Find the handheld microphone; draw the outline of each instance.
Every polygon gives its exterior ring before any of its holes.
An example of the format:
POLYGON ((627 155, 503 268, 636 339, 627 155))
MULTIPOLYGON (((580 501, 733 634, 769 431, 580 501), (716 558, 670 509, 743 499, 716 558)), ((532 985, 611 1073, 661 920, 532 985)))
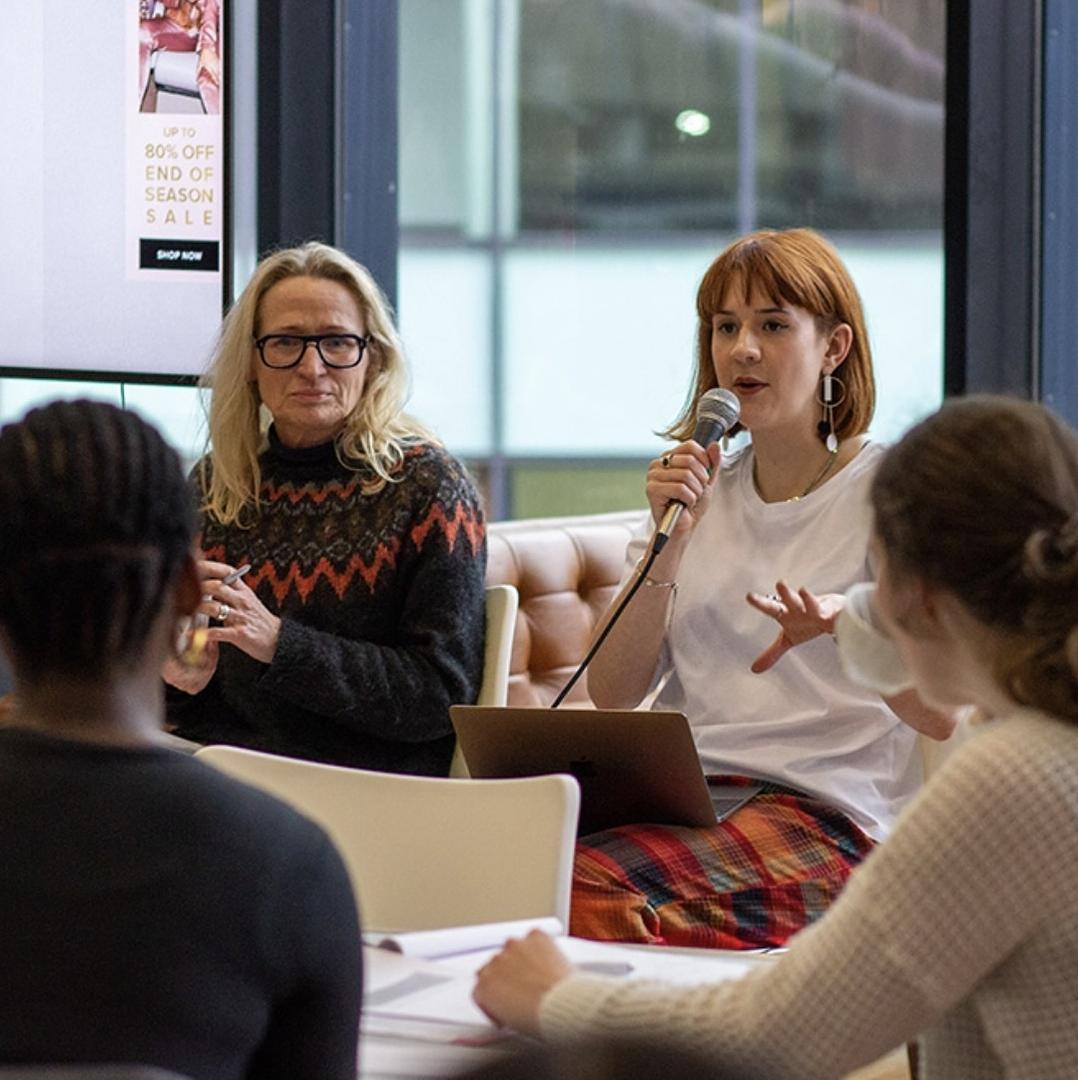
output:
MULTIPOLYGON (((672 500, 666 510, 646 556, 643 567, 621 599, 613 613, 572 676, 554 699, 552 707, 557 708, 581 676, 646 578, 648 571, 667 540, 684 506, 680 501, 672 500)), ((698 404, 693 439, 705 449, 725 434, 739 419, 740 401, 730 390, 715 388, 703 394, 698 404)))
MULTIPOLYGON (((713 388, 701 396, 696 413, 696 424, 692 439, 706 450, 711 444, 719 439, 738 422, 740 411, 740 401, 732 391, 722 388, 713 388)), ((654 536, 652 550, 656 555, 664 547, 681 513, 685 508, 685 504, 678 500, 671 500, 665 511, 654 536)))

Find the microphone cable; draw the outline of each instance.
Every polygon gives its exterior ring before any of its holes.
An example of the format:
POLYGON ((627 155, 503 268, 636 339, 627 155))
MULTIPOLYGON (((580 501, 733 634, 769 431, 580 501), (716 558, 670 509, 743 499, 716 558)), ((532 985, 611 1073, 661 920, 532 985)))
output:
POLYGON ((635 581, 625 594, 600 634, 595 640, 571 677, 559 692, 553 701, 551 707, 557 708, 580 678, 593 658, 597 653, 616 623, 647 577, 653 564, 662 547, 653 543, 638 575, 635 581))
MULTIPOLYGON (((685 505, 678 500, 671 500, 654 532, 643 568, 632 587, 628 590, 599 636, 592 645, 572 676, 555 698, 551 707, 557 708, 578 680, 641 585, 645 581, 656 558, 665 545, 685 505)), ((705 450, 739 421, 740 401, 734 393, 727 389, 715 387, 705 392, 697 404, 695 429, 691 438, 705 450)))

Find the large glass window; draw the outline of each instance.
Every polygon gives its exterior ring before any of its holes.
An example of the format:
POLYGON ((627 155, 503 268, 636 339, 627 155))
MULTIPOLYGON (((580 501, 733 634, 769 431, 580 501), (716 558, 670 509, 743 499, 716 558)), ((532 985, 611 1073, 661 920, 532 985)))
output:
POLYGON ((19 418, 32 408, 60 398, 69 399, 90 398, 133 409, 157 427, 189 465, 201 454, 206 442, 205 417, 201 391, 191 387, 36 378, 32 379, 4 378, 0 380, 0 425, 19 418))
MULTIPOLYGON (((400 0, 400 319, 415 374, 411 409, 439 431, 452 450, 474 463, 488 488, 495 517, 642 506, 642 465, 662 444, 654 432, 672 419, 687 392, 693 347, 695 286, 710 260, 733 237, 752 228, 809 225, 828 233, 848 262, 865 300, 880 392, 874 435, 887 440, 939 402, 942 384, 942 242, 945 0, 400 0)), ((0 421, 19 414, 35 400, 63 393, 117 396, 161 424, 187 457, 199 451, 203 435, 197 394, 189 389, 0 380, 0 421)))
POLYGON ((881 397, 873 433, 887 440, 939 402, 942 386, 942 234, 945 2, 936 0, 401 0, 401 319, 415 369, 414 409, 441 431, 454 450, 485 461, 501 513, 517 515, 576 511, 581 491, 592 510, 641 504, 642 490, 624 479, 661 445, 653 432, 671 419, 687 392, 693 346, 695 288, 709 261, 732 237, 756 227, 812 226, 830 235, 849 264, 865 300, 881 397))
POLYGON ((777 227, 807 224, 829 231, 939 229, 941 222, 944 9, 939 0, 883 3, 798 1, 761 3, 731 0, 637 3, 620 0, 523 0, 519 7, 518 66, 520 178, 519 224, 522 231, 552 229, 639 234, 658 231, 743 230, 761 222, 777 227))

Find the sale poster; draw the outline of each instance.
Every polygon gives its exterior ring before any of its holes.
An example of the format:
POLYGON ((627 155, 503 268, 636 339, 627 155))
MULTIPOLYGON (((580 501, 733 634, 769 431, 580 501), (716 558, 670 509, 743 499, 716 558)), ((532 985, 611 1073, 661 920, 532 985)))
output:
POLYGON ((128 70, 126 104, 126 265, 128 279, 168 281, 221 274, 224 224, 223 185, 224 150, 222 104, 223 78, 223 7, 227 0, 127 0, 128 70))

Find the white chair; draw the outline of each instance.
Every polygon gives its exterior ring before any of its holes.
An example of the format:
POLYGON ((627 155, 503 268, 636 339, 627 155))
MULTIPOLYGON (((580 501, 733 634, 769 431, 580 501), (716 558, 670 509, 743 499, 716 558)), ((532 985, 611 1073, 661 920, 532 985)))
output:
MULTIPOLYGON (((485 605, 485 647, 483 677, 476 704, 486 706, 504 706, 507 702, 510 662, 519 601, 517 589, 511 584, 487 586, 485 605)), ((454 752, 449 773, 450 777, 467 778, 469 774, 459 747, 454 752)))
POLYGON ((417 930, 555 915, 568 926, 571 874, 579 805, 579 786, 572 777, 560 775, 504 780, 456 780, 398 775, 324 765, 226 746, 207 746, 196 755, 225 772, 276 795, 322 825, 336 843, 351 874, 365 929, 378 931, 417 930))

